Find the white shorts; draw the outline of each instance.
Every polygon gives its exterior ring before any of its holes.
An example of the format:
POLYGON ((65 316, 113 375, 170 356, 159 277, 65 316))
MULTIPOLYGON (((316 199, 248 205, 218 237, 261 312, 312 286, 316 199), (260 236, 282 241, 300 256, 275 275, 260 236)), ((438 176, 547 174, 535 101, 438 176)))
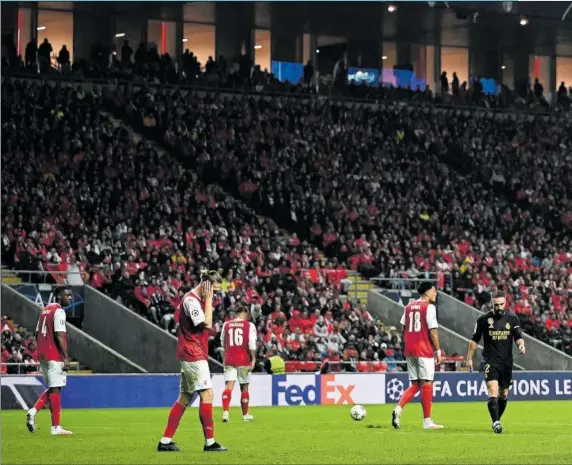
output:
POLYGON ((64 362, 56 361, 50 361, 40 360, 40 370, 42 374, 44 382, 49 388, 55 388, 62 387, 66 386, 67 380, 67 373, 63 370, 64 362))
POLYGON ((229 366, 224 366, 224 382, 231 381, 238 381, 240 385, 246 384, 250 384, 251 380, 251 372, 248 366, 239 367, 229 366))
POLYGON ((407 367, 409 375, 409 379, 412 381, 419 380, 424 380, 433 381, 435 372, 435 362, 434 358, 418 357, 407 357, 407 367))
POLYGON ((205 359, 193 362, 184 361, 180 361, 181 367, 180 388, 180 392, 189 395, 194 393, 194 392, 208 389, 212 389, 211 377, 208 363, 205 359))

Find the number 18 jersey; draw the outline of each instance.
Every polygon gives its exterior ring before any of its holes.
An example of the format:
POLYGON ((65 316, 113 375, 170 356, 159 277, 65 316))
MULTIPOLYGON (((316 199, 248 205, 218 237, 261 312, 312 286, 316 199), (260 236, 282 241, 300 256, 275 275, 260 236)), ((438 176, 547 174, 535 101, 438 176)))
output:
POLYGON ((244 367, 249 365, 251 361, 250 351, 256 350, 257 338, 257 333, 255 325, 247 320, 238 318, 226 322, 223 326, 221 337, 221 345, 224 349, 224 366, 244 367))
POLYGON ((409 303, 406 307, 400 322, 404 327, 404 338, 405 348, 404 355, 407 357, 416 357, 433 358, 434 351, 428 330, 438 328, 436 312, 436 306, 427 301, 423 300, 416 300, 409 303))

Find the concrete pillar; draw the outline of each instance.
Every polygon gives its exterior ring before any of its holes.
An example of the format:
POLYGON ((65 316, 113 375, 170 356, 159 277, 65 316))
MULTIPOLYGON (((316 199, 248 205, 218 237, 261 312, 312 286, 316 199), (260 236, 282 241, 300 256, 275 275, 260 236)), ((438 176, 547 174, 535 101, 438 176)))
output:
POLYGON ((381 59, 382 53, 379 41, 355 40, 348 40, 347 49, 349 65, 351 67, 381 69, 381 59))
POLYGON ((555 103, 556 101, 558 84, 557 79, 557 59, 556 55, 550 55, 549 58, 549 81, 546 86, 547 93, 546 97, 547 101, 551 103, 555 103))
POLYGON ((271 35, 272 51, 272 60, 275 61, 296 62, 303 60, 303 50, 299 50, 303 42, 299 39, 297 35, 285 32, 273 30, 271 35))
POLYGON ((397 42, 397 65, 401 66, 406 65, 411 65, 411 43, 397 42))
POLYGON ((74 37, 73 42, 73 54, 74 60, 81 59, 89 59, 92 51, 93 46, 96 42, 102 45, 108 50, 110 50, 114 41, 115 31, 109 18, 106 19, 98 15, 92 15, 89 11, 81 10, 74 10, 73 33, 74 37))
POLYGON ((184 52, 184 46, 183 42, 184 34, 184 23, 181 21, 177 21, 176 26, 176 54, 174 58, 179 63, 184 52))
POLYGON ((10 34, 13 38, 15 44, 17 40, 18 26, 18 3, 6 2, 2 4, 1 25, 3 34, 10 34))
POLYGON ((478 48, 471 48, 469 50, 469 76, 472 78, 491 78, 498 82, 502 81, 501 59, 501 55, 498 50, 489 50, 478 48))
POLYGON ((216 56, 222 55, 228 60, 234 60, 240 57, 244 51, 251 59, 254 59, 254 36, 255 22, 254 5, 241 2, 216 2, 215 6, 216 26, 216 56))

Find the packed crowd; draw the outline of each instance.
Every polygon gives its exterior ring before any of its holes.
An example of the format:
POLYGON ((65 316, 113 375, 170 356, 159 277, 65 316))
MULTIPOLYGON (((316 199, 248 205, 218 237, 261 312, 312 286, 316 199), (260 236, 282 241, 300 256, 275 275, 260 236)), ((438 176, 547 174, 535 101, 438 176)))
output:
POLYGON ((36 343, 33 335, 29 334, 23 326, 15 325, 8 317, 4 315, 1 321, 1 365, 0 372, 3 374, 29 374, 38 372, 38 360, 36 343))
POLYGON ((487 93, 479 79, 461 83, 455 73, 448 77, 444 72, 436 89, 427 87, 422 89, 415 84, 401 86, 382 85, 373 87, 348 80, 348 72, 351 65, 344 53, 340 58, 334 71, 317 73, 311 60, 305 64, 299 82, 282 82, 269 70, 256 65, 250 56, 208 58, 207 63, 200 63, 196 55, 187 49, 178 60, 168 54, 160 54, 156 45, 141 43, 135 47, 127 41, 117 49, 109 50, 95 43, 90 57, 71 62, 69 50, 64 45, 57 55, 54 68, 50 64, 50 55, 53 50, 47 38, 43 43, 38 45, 34 40, 27 44, 24 56, 17 56, 14 44, 2 43, 6 51, 2 64, 3 74, 50 74, 54 77, 77 79, 98 79, 108 81, 122 81, 163 85, 191 86, 197 88, 215 88, 229 91, 279 93, 301 96, 317 94, 338 98, 362 99, 372 101, 409 101, 451 106, 524 109, 539 112, 555 111, 559 113, 570 108, 572 89, 561 83, 557 93, 556 104, 552 109, 545 97, 542 84, 538 82, 525 84, 515 92, 503 85, 497 93, 487 93))
MULTIPOLYGON (((294 235, 285 235, 272 220, 259 217, 243 203, 225 194, 221 188, 203 183, 196 172, 183 168, 167 154, 144 142, 135 143, 126 129, 116 126, 101 110, 102 92, 95 87, 92 93, 76 88, 7 80, 2 87, 2 208, 2 259, 7 267, 28 270, 65 271, 77 266, 87 282, 169 330, 173 330, 173 312, 185 291, 196 285, 201 268, 218 269, 225 278, 222 292, 215 303, 217 330, 241 306, 247 305, 259 330, 259 356, 279 352, 291 361, 303 362, 314 371, 324 356, 346 359, 350 367, 361 361, 380 361, 387 357, 392 364, 402 359, 399 337, 370 316, 359 303, 352 303, 342 294, 342 282, 348 271, 334 258, 323 263, 318 249, 294 235)), ((212 334, 212 352, 218 354, 219 337, 212 334)))
POLYGON ((471 305, 481 306, 486 292, 501 288, 509 293, 509 307, 519 314, 527 331, 563 349, 572 328, 571 174, 571 126, 569 118, 492 115, 399 105, 372 108, 366 105, 341 106, 329 101, 303 101, 289 99, 239 98, 121 87, 108 95, 114 109, 148 135, 156 138, 178 154, 183 163, 198 170, 201 175, 241 197, 257 211, 275 219, 279 225, 306 237, 332 257, 367 276, 400 277, 403 272, 412 277, 426 271, 453 272, 453 291, 471 305))

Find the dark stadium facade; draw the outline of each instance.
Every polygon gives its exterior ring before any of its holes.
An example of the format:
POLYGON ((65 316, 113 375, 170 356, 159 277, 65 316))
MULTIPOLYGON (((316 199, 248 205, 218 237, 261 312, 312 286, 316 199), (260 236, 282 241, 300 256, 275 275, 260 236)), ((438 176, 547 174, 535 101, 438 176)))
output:
POLYGON ((570 2, 409 2, 392 4, 388 2, 86 2, 16 2, 3 4, 2 25, 3 35, 11 34, 23 40, 21 29, 27 30, 29 38, 37 28, 46 27, 41 24, 42 12, 49 11, 52 18, 58 11, 73 16, 73 57, 88 56, 95 40, 107 47, 119 46, 123 37, 129 38, 131 44, 154 41, 151 22, 157 23, 155 35, 170 43, 169 53, 179 57, 185 48, 187 23, 212 28, 213 55, 231 57, 245 51, 254 54, 253 48, 258 43, 256 31, 263 31, 268 37, 269 60, 284 62, 306 62, 309 58, 324 65, 326 47, 334 47, 336 53, 347 52, 350 66, 379 69, 390 62, 382 64, 382 58, 391 55, 391 66, 413 64, 420 59, 427 70, 427 82, 437 83, 441 70, 446 68, 441 62, 443 48, 466 50, 466 78, 487 77, 511 86, 520 80, 539 77, 547 93, 554 94, 558 85, 558 57, 572 57, 572 10, 570 2), (430 55, 419 47, 432 47, 430 55), (18 12, 22 9, 29 11, 24 17, 18 12), (392 43, 391 54, 387 50, 387 43, 392 43), (315 51, 322 49, 321 58, 315 51), (543 57, 535 63, 534 57, 543 57))

